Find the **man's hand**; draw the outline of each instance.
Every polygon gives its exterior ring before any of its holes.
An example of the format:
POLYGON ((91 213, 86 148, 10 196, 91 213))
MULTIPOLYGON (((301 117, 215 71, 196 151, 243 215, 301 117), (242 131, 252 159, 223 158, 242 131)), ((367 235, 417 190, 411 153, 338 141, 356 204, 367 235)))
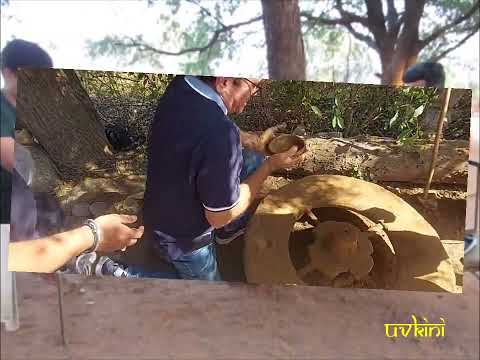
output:
POLYGON ((282 123, 276 126, 272 127, 271 127, 264 131, 260 136, 259 142, 258 151, 264 154, 266 153, 268 143, 276 136, 278 131, 285 130, 287 125, 286 123, 282 123))
POLYGON ((103 252, 111 252, 119 250, 124 250, 128 247, 134 245, 138 239, 142 237, 145 228, 142 226, 138 228, 131 228, 126 224, 132 224, 137 221, 137 217, 132 215, 126 215, 111 214, 107 215, 101 216, 94 220, 101 229, 101 238, 96 251, 103 252))
POLYGON ((267 149, 266 147, 271 140, 275 137, 277 132, 286 128, 286 123, 282 123, 282 124, 269 128, 260 134, 252 133, 241 131, 240 136, 241 134, 241 143, 245 148, 253 150, 262 154, 267 154, 267 149))
POLYGON ((298 153, 298 146, 292 146, 288 151, 281 153, 276 154, 270 157, 266 160, 272 172, 282 169, 288 169, 297 167, 302 163, 303 159, 303 155, 305 151, 298 153))

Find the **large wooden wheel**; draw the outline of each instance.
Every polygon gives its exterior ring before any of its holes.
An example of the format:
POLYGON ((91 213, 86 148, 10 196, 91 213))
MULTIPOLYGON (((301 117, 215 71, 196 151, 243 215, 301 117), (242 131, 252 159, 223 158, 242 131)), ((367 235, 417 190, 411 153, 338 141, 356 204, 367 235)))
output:
MULTIPOLYGON (((375 184, 349 177, 334 175, 320 175, 307 177, 287 185, 268 195, 260 204, 250 222, 245 238, 244 262, 247 281, 251 283, 292 284, 307 284, 302 279, 290 256, 290 235, 295 223, 312 209, 333 208, 342 209, 358 215, 362 220, 361 231, 372 231, 384 235, 376 237, 385 243, 384 249, 390 249, 395 261, 395 274, 385 275, 385 288, 404 290, 444 291, 452 292, 455 288, 455 275, 447 254, 434 228, 412 207, 398 196, 375 184)), ((377 273, 383 273, 381 255, 374 250, 373 256, 377 258, 374 267, 377 273)), ((319 221, 330 220, 320 218, 319 221)))

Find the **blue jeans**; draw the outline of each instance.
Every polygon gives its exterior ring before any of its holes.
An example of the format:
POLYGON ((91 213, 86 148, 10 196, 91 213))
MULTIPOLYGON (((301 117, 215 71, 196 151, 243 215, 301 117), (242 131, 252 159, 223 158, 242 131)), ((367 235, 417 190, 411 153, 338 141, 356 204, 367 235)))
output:
POLYGON ((265 157, 263 155, 252 150, 244 149, 242 152, 243 160, 243 164, 242 169, 240 175, 240 181, 243 181, 256 171, 259 166, 265 161, 265 157))
POLYGON ((184 255, 172 262, 181 279, 198 280, 221 281, 221 276, 218 269, 215 246, 214 242, 190 253, 184 255))

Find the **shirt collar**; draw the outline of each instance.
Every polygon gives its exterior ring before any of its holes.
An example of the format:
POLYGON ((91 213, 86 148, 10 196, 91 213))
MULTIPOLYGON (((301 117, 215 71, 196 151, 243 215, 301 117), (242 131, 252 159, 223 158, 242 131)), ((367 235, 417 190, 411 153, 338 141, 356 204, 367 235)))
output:
POLYGON ((187 74, 184 78, 188 85, 194 90, 201 95, 210 100, 215 102, 221 108, 225 115, 227 115, 228 111, 220 95, 216 92, 209 86, 206 83, 194 76, 188 76, 187 74))

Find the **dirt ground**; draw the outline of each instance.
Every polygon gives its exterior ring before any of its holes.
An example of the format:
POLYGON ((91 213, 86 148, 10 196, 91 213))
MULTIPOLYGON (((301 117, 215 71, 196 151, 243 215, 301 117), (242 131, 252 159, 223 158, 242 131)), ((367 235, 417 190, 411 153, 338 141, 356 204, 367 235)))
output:
POLYGON ((64 280, 65 326, 68 344, 65 349, 61 343, 56 287, 34 274, 22 273, 17 275, 19 294, 20 329, 14 333, 1 332, 1 359, 12 359, 245 359, 478 359, 479 347, 479 279, 471 273, 466 273, 464 294, 449 294, 312 287, 255 286, 231 283, 211 283, 177 280, 100 279, 67 276, 64 280), (433 323, 444 317, 446 324, 444 338, 386 338, 384 324, 409 322, 411 314, 425 317, 433 323))

